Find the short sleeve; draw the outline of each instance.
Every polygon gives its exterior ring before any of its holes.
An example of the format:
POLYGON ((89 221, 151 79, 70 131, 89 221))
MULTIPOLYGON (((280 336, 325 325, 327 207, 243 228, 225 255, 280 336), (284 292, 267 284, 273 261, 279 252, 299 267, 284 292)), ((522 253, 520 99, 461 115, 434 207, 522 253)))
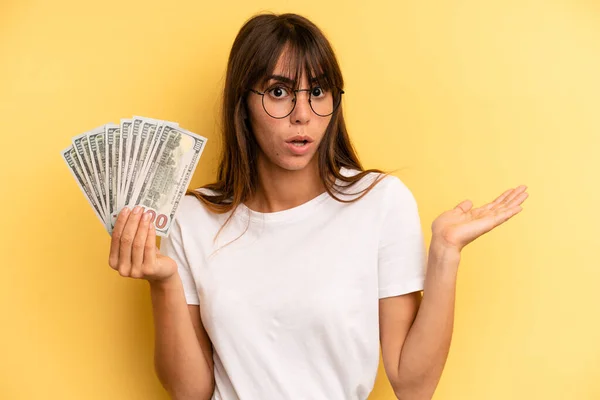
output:
POLYGON ((199 298, 193 274, 190 267, 183 243, 182 232, 177 216, 176 216, 167 237, 161 237, 160 248, 161 254, 172 258, 177 264, 179 274, 183 284, 184 292, 187 304, 194 305, 199 305, 199 298))
POLYGON ((383 202, 383 217, 382 230, 380 234, 378 261, 379 299, 423 290, 425 277, 425 246, 423 234, 421 227, 417 203, 412 193, 408 188, 399 178, 390 175, 383 179, 389 179, 388 185, 385 189, 385 198, 383 202))

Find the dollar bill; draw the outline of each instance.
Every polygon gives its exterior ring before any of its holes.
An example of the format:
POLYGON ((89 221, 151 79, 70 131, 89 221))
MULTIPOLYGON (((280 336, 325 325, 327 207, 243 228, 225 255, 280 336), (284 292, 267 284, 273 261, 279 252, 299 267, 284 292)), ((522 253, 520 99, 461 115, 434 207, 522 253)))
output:
POLYGON ((158 236, 168 236, 180 200, 185 192, 205 146, 207 139, 184 129, 165 124, 155 145, 143 177, 143 182, 140 176, 140 183, 134 203, 143 207, 145 211, 151 211, 152 219, 158 236))
POLYGON ((105 139, 106 138, 105 125, 102 126, 91 131, 86 134, 92 164, 101 195, 104 206, 104 215, 106 221, 109 214, 109 203, 106 180, 105 139))
POLYGON ((155 131, 148 149, 148 152, 143 162, 140 167, 139 177, 136 181, 130 205, 135 204, 140 200, 140 193, 144 190, 147 185, 149 177, 147 173, 152 164, 152 160, 161 142, 161 138, 164 132, 165 126, 176 127, 178 126, 165 121, 160 121, 155 131))
POLYGON ((132 119, 121 119, 120 124, 120 132, 119 155, 119 160, 117 168, 118 194, 118 201, 117 206, 120 210, 124 203, 123 187, 125 182, 125 176, 128 159, 128 151, 130 151, 131 141, 131 135, 132 119))
MULTIPOLYGON (((136 116, 133 118, 132 141, 132 149, 130 159, 129 167, 127 171, 127 179, 125 189, 125 205, 131 206, 133 194, 136 188, 137 178, 144 168, 147 157, 153 147, 155 134, 158 128, 164 121, 143 117, 136 116)), ((178 124, 173 122, 168 122, 173 126, 178 126, 178 124)))
POLYGON ((141 124, 145 121, 140 117, 134 117, 131 124, 130 133, 127 145, 128 149, 126 151, 125 156, 126 160, 125 165, 125 170, 123 174, 123 179, 121 191, 123 198, 123 205, 127 204, 128 200, 130 177, 130 172, 134 165, 136 153, 136 146, 139 147, 139 140, 141 124))
POLYGON ((105 227, 108 227, 101 209, 97 203, 96 197, 92 192, 91 185, 87 178, 83 175, 83 169, 77 156, 74 148, 72 145, 61 151, 61 154, 77 184, 91 205, 94 213, 105 227))
MULTIPOLYGON (((119 200, 118 182, 118 168, 120 155, 119 151, 120 147, 121 137, 120 126, 116 124, 116 127, 109 128, 108 131, 111 132, 112 131, 113 142, 112 151, 112 160, 111 169, 112 181, 113 189, 114 203, 113 209, 117 212, 119 200)), ((116 216, 109 221, 112 228, 116 220, 116 216)))
POLYGON ((74 150, 82 168, 82 172, 89 183, 95 198, 96 202, 100 206, 101 215, 107 215, 102 193, 99 182, 96 169, 95 170, 88 144, 87 132, 76 136, 72 140, 74 150))

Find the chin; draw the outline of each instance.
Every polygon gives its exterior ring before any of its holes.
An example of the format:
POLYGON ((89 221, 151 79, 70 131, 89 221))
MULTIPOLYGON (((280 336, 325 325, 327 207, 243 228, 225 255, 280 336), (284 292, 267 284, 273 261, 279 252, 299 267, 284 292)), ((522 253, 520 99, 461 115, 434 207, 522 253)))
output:
POLYGON ((311 164, 312 158, 304 157, 292 157, 285 160, 280 160, 278 166, 283 169, 290 171, 298 171, 302 170, 306 168, 311 164))
POLYGON ((308 166, 308 162, 292 162, 288 163, 283 164, 285 165, 280 165, 281 168, 290 171, 299 171, 304 169, 308 166))

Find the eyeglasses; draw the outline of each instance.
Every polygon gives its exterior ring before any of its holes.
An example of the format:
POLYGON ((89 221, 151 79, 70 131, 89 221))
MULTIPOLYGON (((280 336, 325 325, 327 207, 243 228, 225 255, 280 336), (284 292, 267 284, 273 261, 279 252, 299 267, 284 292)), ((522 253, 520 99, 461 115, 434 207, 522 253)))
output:
POLYGON ((266 113, 273 118, 280 119, 284 118, 290 115, 295 108, 298 92, 309 92, 309 104, 313 112, 317 115, 323 117, 329 116, 337 109, 341 102, 341 97, 345 92, 339 88, 334 86, 327 90, 317 86, 310 89, 298 89, 294 90, 284 85, 279 84, 262 92, 252 89, 248 89, 258 95, 262 95, 262 104, 266 113))

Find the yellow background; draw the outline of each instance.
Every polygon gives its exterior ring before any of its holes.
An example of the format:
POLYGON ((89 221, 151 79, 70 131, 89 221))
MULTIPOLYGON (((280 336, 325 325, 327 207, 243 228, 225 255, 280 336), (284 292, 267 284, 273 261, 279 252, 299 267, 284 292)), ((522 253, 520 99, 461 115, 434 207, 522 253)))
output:
MULTIPOLYGON (((215 173, 219 144, 216 122, 227 57, 234 38, 244 21, 258 11, 295 12, 307 16, 325 31, 337 52, 347 84, 344 105, 350 131, 365 167, 407 168, 398 174, 417 198, 428 245, 434 217, 468 197, 478 208, 509 188, 526 183, 530 195, 521 214, 466 247, 460 267, 454 337, 448 361, 434 400, 583 400, 600 399, 600 298, 598 153, 600 149, 600 4, 596 1, 477 0, 376 2, 270 1, 52 1, 1 0, 0 7, 0 79, 2 254, 0 286, 0 399, 167 399, 153 371, 153 328, 148 286, 145 282, 121 277, 107 265, 109 239, 59 155, 75 135, 105 123, 138 115, 177 121, 184 127, 210 139, 191 183, 194 187, 209 181, 215 173)), ((381 366, 371 400, 395 398, 381 366)))

